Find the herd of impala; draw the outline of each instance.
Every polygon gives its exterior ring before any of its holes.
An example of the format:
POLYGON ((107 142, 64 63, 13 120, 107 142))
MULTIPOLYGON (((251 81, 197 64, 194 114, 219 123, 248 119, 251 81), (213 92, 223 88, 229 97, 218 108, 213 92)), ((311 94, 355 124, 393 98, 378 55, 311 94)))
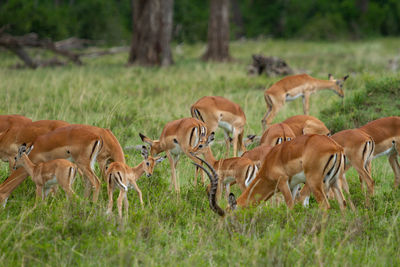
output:
MULTIPOLYGON (((0 115, 0 159, 9 163, 10 175, 0 186, 0 201, 5 205, 11 192, 30 175, 35 184, 37 199, 44 199, 55 184, 60 185, 69 197, 76 195, 71 187, 77 172, 86 180, 85 194, 88 198, 93 188, 93 201, 97 201, 101 182, 94 172, 94 165, 97 161, 102 176, 107 184, 109 200, 108 213, 113 209, 113 191, 116 184, 120 191, 117 203, 119 216, 122 217, 122 207, 124 203, 126 215, 128 210, 127 189, 132 186, 136 191, 143 206, 142 194, 136 182, 141 175, 151 176, 155 166, 165 159, 158 154, 165 152, 171 166, 171 187, 180 192, 175 169, 181 153, 187 156, 196 164, 195 185, 199 174, 204 184, 204 171, 211 181, 207 189, 211 209, 222 216, 226 213, 217 205, 223 191, 228 202, 228 210, 257 204, 268 199, 276 192, 281 192, 288 207, 292 208, 297 200, 306 206, 311 192, 322 209, 329 209, 328 196, 335 197, 343 210, 347 205, 342 189, 350 193, 344 174, 352 165, 358 172, 362 188, 365 181, 369 196, 374 193, 374 181, 371 176, 371 162, 373 158, 386 154, 395 176, 395 188, 400 185, 400 168, 397 158, 400 147, 400 117, 386 117, 371 122, 357 129, 345 130, 332 135, 322 121, 308 115, 310 94, 328 88, 343 97, 343 84, 348 76, 336 80, 330 74, 328 80, 317 79, 305 74, 286 77, 266 89, 264 95, 268 111, 262 121, 264 130, 258 146, 247 152, 244 140, 245 114, 239 105, 219 96, 204 96, 190 107, 192 117, 176 120, 166 124, 158 140, 153 140, 139 132, 140 137, 146 145, 141 146, 143 161, 133 168, 126 165, 123 149, 116 138, 110 130, 88 125, 72 124, 57 120, 32 121, 22 115, 0 115), (293 116, 280 123, 271 124, 275 115, 285 102, 303 97, 304 115, 293 116), (218 127, 224 130, 227 158, 232 142, 234 157, 217 160, 213 155, 210 146, 218 127), (242 193, 238 199, 230 192, 230 185, 239 185, 242 193)), ((246 142, 254 142, 255 136, 249 136, 246 142)), ((353 203, 349 200, 350 206, 354 208, 353 203)))

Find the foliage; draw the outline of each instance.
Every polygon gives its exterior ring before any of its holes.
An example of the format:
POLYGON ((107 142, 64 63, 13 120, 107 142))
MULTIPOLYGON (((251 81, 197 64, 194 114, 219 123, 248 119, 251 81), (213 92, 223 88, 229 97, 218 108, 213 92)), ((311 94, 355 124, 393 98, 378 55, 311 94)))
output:
POLYGON ((373 75, 365 75, 363 79, 365 83, 365 87, 356 92, 348 98, 346 97, 343 103, 337 102, 321 111, 321 118, 326 124, 328 128, 335 132, 345 129, 359 127, 372 120, 387 116, 400 116, 400 75, 392 75, 381 77, 373 75))
MULTIPOLYGON (((378 36, 398 36, 400 32, 400 2, 396 0, 358 0, 307 1, 299 0, 275 0, 271 1, 255 0, 232 0, 238 3, 243 25, 231 19, 231 32, 241 31, 247 39, 262 36, 281 38, 295 38, 311 40, 335 40, 347 38, 357 39, 378 36)), ((45 36, 58 40, 73 36, 111 42, 129 41, 131 28, 131 0, 110 1, 106 0, 87 0, 83 1, 65 0, 2 0, 0 4, 0 25, 11 24, 11 34, 23 34, 33 31, 45 36)), ((174 20, 173 39, 178 42, 193 42, 206 40, 209 9, 209 1, 199 0, 174 0, 174 20)))
MULTIPOLYGON (((360 189, 358 177, 352 168, 346 175, 357 210, 341 213, 336 202, 331 200, 332 208, 326 215, 319 210, 315 201, 311 199, 311 207, 307 209, 298 205, 291 211, 283 204, 276 206, 269 202, 258 207, 240 211, 224 219, 219 218, 209 209, 204 185, 193 186, 194 167, 183 155, 177 167, 182 194, 178 197, 170 189, 170 168, 167 160, 157 166, 151 178, 143 177, 137 182, 143 193, 145 207, 141 209, 136 192, 129 190, 128 195, 130 206, 128 215, 121 224, 114 206, 114 215, 106 216, 107 202, 105 183, 97 204, 83 198, 83 183, 79 177, 73 187, 80 198, 68 201, 62 190, 34 208, 34 184, 28 179, 13 192, 6 207, 0 209, 0 261, 2 266, 33 265, 81 266, 140 265, 150 266, 263 265, 394 266, 400 265, 400 252, 398 248, 400 237, 400 190, 393 190, 393 174, 385 157, 373 161, 372 174, 376 182, 375 193, 370 206, 366 207, 364 194, 360 189)), ((351 75, 345 84, 346 99, 351 98, 366 86, 377 92, 384 89, 383 84, 391 84, 385 92, 395 92, 398 74, 388 74, 386 68, 387 60, 397 55, 399 39, 383 39, 375 41, 326 43, 295 41, 274 41, 270 40, 231 42, 231 54, 237 60, 224 64, 199 61, 205 44, 179 45, 182 53, 175 56, 176 64, 168 68, 124 67, 128 53, 90 59, 84 58, 84 67, 70 66, 50 69, 18 70, 8 68, 19 60, 10 53, 0 53, 0 114, 22 114, 35 119, 61 119, 74 123, 83 123, 110 128, 124 147, 141 144, 138 133, 142 132, 153 138, 157 138, 166 122, 190 115, 189 106, 204 95, 223 95, 241 105, 247 117, 246 133, 261 134, 261 119, 266 110, 262 91, 282 77, 251 77, 246 74, 246 68, 253 52, 266 51, 284 58, 296 70, 305 69, 310 75, 326 79, 328 73, 341 77, 347 74, 351 75)), ((310 114, 318 116, 320 110, 335 104, 338 97, 328 90, 311 96, 310 114)), ((302 103, 299 99, 287 104, 278 114, 275 121, 279 122, 290 116, 302 113, 302 103)), ((141 161, 140 152, 125 149, 127 163, 133 166, 141 161)), ((8 175, 8 164, 0 163, 0 175, 3 181, 8 175)), ((219 158, 224 154, 224 145, 215 145, 212 149, 219 158)), ((395 112, 394 97, 386 97, 394 100, 385 102, 395 112)), ((373 108, 373 117, 387 115, 373 108)), ((216 140, 223 140, 222 131, 218 129, 216 140)), ((366 108, 361 100, 357 108, 366 108)), ((233 187, 234 192, 237 196, 239 191, 233 187)))

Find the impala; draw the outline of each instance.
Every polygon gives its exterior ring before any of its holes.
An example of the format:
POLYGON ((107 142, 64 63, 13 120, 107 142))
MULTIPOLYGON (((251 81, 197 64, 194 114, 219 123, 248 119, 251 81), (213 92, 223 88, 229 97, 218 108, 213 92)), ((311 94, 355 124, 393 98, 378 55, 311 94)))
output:
MULTIPOLYGON (((209 133, 205 124, 201 121, 194 118, 184 118, 178 120, 172 121, 166 124, 160 136, 159 140, 153 140, 140 133, 139 136, 141 137, 142 141, 150 145, 150 155, 155 156, 165 151, 171 167, 171 183, 174 187, 176 192, 180 192, 176 177, 176 166, 181 153, 183 153, 196 162, 200 162, 190 153, 202 153, 214 138, 214 132, 209 133)), ((196 168, 195 179, 195 185, 197 182, 197 176, 198 168, 196 168)), ((204 179, 202 175, 202 180, 204 183, 204 179)))
MULTIPOLYGON (((241 207, 258 204, 262 201, 268 200, 273 195, 277 189, 283 194, 288 207, 293 209, 294 203, 293 195, 294 197, 301 183, 306 183, 315 197, 321 208, 328 209, 330 206, 325 193, 331 186, 333 188, 342 210, 346 205, 344 197, 338 182, 338 178, 344 167, 344 162, 343 149, 335 142, 327 136, 319 135, 305 135, 273 147, 266 157, 264 162, 256 177, 236 201, 232 193, 229 198, 230 208, 235 209, 237 205, 241 207)), ((209 172, 211 183, 210 204, 215 206, 211 208, 220 215, 224 215, 224 211, 219 208, 212 193, 214 193, 215 181, 219 177, 214 174, 212 178, 209 172)))
POLYGON ((21 115, 0 115, 0 134, 12 127, 17 126, 21 126, 27 124, 32 123, 32 120, 28 118, 21 115))
POLYGON ((397 188, 400 184, 400 166, 397 158, 399 154, 400 148, 400 117, 396 116, 391 117, 387 117, 375 120, 359 128, 362 131, 371 136, 375 143, 375 147, 373 157, 375 158, 380 156, 387 155, 391 167, 393 171, 395 176, 394 187, 397 188))
POLYGON ((144 159, 141 163, 134 167, 130 167, 124 163, 118 162, 114 162, 110 164, 106 172, 109 201, 107 213, 112 213, 113 201, 113 197, 114 183, 118 186, 120 190, 119 196, 117 202, 119 217, 122 218, 122 206, 124 201, 125 207, 125 213, 127 216, 128 212, 129 205, 127 197, 127 191, 129 187, 133 187, 137 191, 141 205, 143 206, 142 193, 136 182, 145 172, 147 177, 151 176, 156 165, 161 162, 166 158, 164 157, 153 157, 148 155, 147 147, 143 146, 141 153, 144 159))
MULTIPOLYGON (((76 163, 85 178, 87 178, 94 188, 93 201, 97 201, 100 188, 100 181, 93 172, 94 164, 98 156, 103 160, 119 161, 125 163, 125 159, 122 149, 117 141, 112 138, 109 130, 104 129, 92 126, 75 124, 77 125, 69 125, 40 136, 34 142, 34 148, 28 156, 34 164, 60 158, 69 159, 76 163)), ((0 186, 0 201, 6 201, 13 190, 23 181, 27 178, 28 174, 23 168, 17 168, 0 186)), ((106 165, 105 161, 98 165, 106 165)))
POLYGON ((234 157, 238 156, 238 152, 245 152, 245 147, 243 141, 244 131, 244 127, 246 123, 246 117, 241 107, 237 104, 223 97, 217 96, 206 96, 201 98, 191 106, 191 116, 204 122, 210 132, 215 132, 218 127, 222 128, 224 131, 225 139, 227 150, 227 155, 229 155, 229 150, 231 139, 233 143, 234 157), (232 133, 232 139, 230 136, 232 133))
MULTIPOLYGON (((232 182, 237 184, 243 192, 255 177, 258 171, 258 168, 255 163, 251 160, 245 157, 236 157, 224 159, 216 160, 212 153, 209 147, 206 152, 203 153, 205 159, 212 167, 217 173, 219 177, 217 195, 218 200, 222 192, 224 185, 226 189, 226 197, 228 198, 230 191, 230 186, 232 182)), ((209 186, 208 190, 211 188, 209 186)))
POLYGON ((283 142, 288 141, 298 136, 308 134, 315 134, 328 135, 331 133, 324 124, 323 122, 312 116, 304 115, 298 115, 290 117, 281 123, 273 124, 264 132, 260 140, 260 144, 266 144, 272 146, 283 142))
POLYGON ((67 160, 63 159, 57 159, 39 163, 35 165, 27 156, 32 149, 33 145, 27 149, 24 143, 20 148, 18 154, 15 158, 14 169, 18 167, 23 167, 25 170, 31 177, 36 186, 36 199, 40 199, 44 200, 51 188, 57 184, 59 184, 63 189, 68 197, 71 197, 75 194, 71 187, 75 179, 77 168, 75 164, 67 160))
POLYGON ((259 170, 261 167, 262 163, 263 163, 266 156, 271 150, 272 148, 273 147, 265 144, 263 144, 256 147, 251 150, 249 150, 244 153, 243 153, 241 157, 250 159, 251 160, 255 163, 259 170))
POLYGON ((287 101, 291 101, 299 97, 303 97, 303 111, 305 115, 309 115, 309 99, 310 95, 318 91, 326 89, 332 90, 341 97, 344 97, 343 86, 344 81, 349 77, 347 75, 341 79, 335 80, 331 74, 328 75, 329 80, 323 80, 314 78, 306 74, 301 74, 297 75, 288 76, 275 83, 264 92, 264 97, 267 107, 267 111, 262 121, 263 129, 270 125, 277 113, 287 101))
POLYGON ((59 120, 41 120, 33 122, 20 124, 16 124, 12 126, 5 131, 0 139, 0 157, 2 161, 8 162, 11 170, 14 163, 14 159, 18 152, 19 147, 23 144, 25 144, 29 147, 36 139, 39 136, 55 130, 55 129, 69 125, 67 122, 59 120))

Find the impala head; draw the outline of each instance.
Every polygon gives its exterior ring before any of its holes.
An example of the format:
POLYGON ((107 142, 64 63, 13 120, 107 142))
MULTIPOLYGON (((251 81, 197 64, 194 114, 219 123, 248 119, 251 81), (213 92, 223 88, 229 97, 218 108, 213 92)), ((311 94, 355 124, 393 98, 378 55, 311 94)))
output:
POLYGON ((15 170, 20 167, 21 167, 23 163, 22 162, 20 159, 23 157, 27 157, 33 148, 35 146, 31 145, 31 146, 27 148, 25 143, 19 147, 17 156, 14 159, 14 164, 13 169, 15 170))
POLYGON ((332 74, 328 74, 328 76, 329 80, 334 82, 334 84, 332 88, 332 90, 340 96, 340 97, 344 97, 343 86, 343 85, 345 81, 350 76, 348 75, 347 75, 340 79, 335 79, 332 74))
POLYGON ((153 173, 154 168, 158 163, 162 162, 165 158, 166 157, 159 157, 161 156, 153 157, 148 155, 148 150, 146 146, 142 146, 141 153, 141 154, 144 159, 143 164, 144 164, 143 167, 147 177, 151 177, 153 173))

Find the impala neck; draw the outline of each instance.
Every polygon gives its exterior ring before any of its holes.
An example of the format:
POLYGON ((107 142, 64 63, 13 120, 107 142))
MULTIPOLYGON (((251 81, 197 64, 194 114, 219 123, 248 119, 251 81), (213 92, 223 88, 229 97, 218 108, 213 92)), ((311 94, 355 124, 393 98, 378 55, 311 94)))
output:
POLYGON ((155 156, 164 151, 165 149, 164 150, 161 146, 161 144, 159 140, 154 140, 151 145, 151 147, 150 152, 151 156, 155 156))
POLYGON ((33 176, 34 169, 36 165, 32 162, 26 154, 23 154, 20 160, 22 160, 22 166, 28 173, 32 178, 33 176))
POLYGON ((333 89, 335 85, 336 81, 326 80, 324 80, 316 79, 316 89, 319 90, 329 89, 333 90, 333 89))
POLYGON ((205 159, 210 165, 215 166, 215 164, 217 161, 213 155, 211 150, 209 147, 203 154, 205 159))
POLYGON ((132 171, 134 175, 135 179, 137 179, 142 176, 145 171, 144 169, 145 165, 145 161, 142 161, 141 163, 136 166, 131 168, 132 171))

